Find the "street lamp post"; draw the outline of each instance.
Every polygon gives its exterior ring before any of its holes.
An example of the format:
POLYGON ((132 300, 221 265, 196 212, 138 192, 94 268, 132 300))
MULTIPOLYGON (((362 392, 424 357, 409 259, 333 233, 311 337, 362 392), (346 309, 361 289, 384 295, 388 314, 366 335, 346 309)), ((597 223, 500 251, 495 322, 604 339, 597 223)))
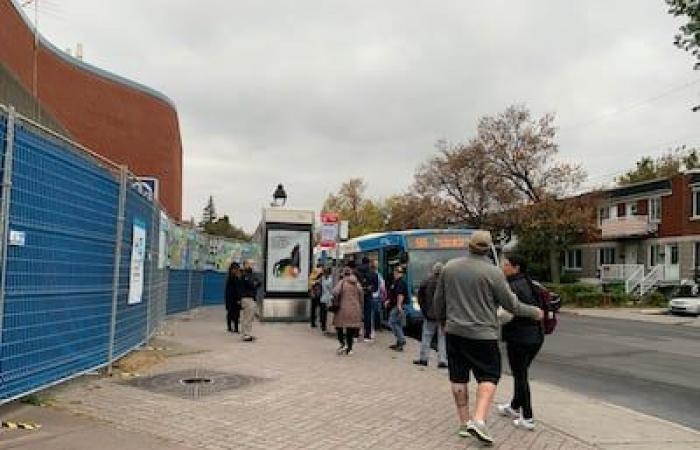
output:
POLYGON ((281 207, 286 204, 287 196, 282 184, 278 184, 277 188, 273 194, 273 201, 271 205, 273 207, 281 207))

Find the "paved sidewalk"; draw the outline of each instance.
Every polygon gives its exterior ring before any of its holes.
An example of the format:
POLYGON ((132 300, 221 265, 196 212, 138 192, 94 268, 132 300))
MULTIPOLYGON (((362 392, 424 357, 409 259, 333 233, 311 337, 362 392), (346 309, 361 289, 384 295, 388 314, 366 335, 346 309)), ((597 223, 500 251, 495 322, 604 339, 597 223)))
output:
MULTIPOLYGON (((213 449, 324 449, 328 448, 419 449, 481 448, 473 438, 463 439, 456 436, 456 422, 446 372, 433 367, 418 368, 410 363, 418 348, 412 341, 404 354, 396 354, 386 348, 391 342, 389 333, 381 333, 378 342, 358 344, 353 357, 336 357, 336 340, 322 336, 304 324, 255 324, 256 343, 249 344, 224 331, 224 314, 222 308, 208 308, 170 320, 165 334, 158 345, 165 345, 175 354, 136 380, 145 384, 152 379, 143 376, 183 371, 230 381, 229 386, 240 388, 206 395, 203 387, 197 400, 139 389, 117 378, 93 378, 56 389, 51 394, 62 408, 110 423, 123 430, 150 435, 189 447, 213 449), (253 377, 248 385, 227 373, 253 377)), ((539 426, 535 432, 516 429, 504 418, 492 417, 489 423, 499 449, 700 448, 700 434, 673 424, 574 395, 562 390, 534 383, 533 394, 539 426)), ((512 384, 510 377, 504 377, 497 396, 501 401, 509 396, 512 384)), ((155 380, 151 387, 168 389, 168 384, 155 380)), ((131 433, 123 433, 125 448, 134 448, 127 443, 131 433)))
POLYGON ((694 327, 700 327, 700 317, 672 315, 667 313, 668 308, 564 308, 561 312, 575 315, 639 321, 654 323, 694 327))

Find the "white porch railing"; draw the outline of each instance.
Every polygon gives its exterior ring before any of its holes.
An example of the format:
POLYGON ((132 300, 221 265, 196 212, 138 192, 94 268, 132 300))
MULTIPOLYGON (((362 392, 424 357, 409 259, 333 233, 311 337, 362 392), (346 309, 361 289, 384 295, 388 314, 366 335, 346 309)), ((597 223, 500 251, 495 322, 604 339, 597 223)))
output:
POLYGON ((640 285, 640 295, 644 295, 651 290, 656 286, 658 282, 665 279, 665 266, 661 265, 653 267, 649 273, 645 276, 640 285))
POLYGON ((644 266, 639 264, 639 267, 631 273, 629 277, 625 281, 625 293, 629 294, 635 291, 634 290, 641 286, 645 278, 644 271, 644 266))
POLYGON ((644 266, 641 264, 603 264, 601 267, 600 277, 602 282, 621 281, 625 281, 640 269, 644 270, 644 266))

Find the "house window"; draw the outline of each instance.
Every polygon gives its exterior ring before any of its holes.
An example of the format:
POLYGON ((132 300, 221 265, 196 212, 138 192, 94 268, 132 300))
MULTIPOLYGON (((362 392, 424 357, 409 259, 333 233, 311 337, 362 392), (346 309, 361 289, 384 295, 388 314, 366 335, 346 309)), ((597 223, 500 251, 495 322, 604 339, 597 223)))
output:
POLYGON ((694 219, 695 218, 700 218, 700 187, 694 187, 693 190, 692 194, 693 204, 692 209, 694 219))
POLYGON ((649 213, 650 221, 655 222, 661 222, 661 197, 655 197, 650 199, 649 200, 649 213))
POLYGON ((573 249, 566 251, 565 256, 565 270, 582 270, 582 249, 573 249))
POLYGON ((649 267, 652 267, 665 264, 665 246, 656 244, 649 247, 649 267))
POLYGON ((626 215, 626 204, 622 203, 621 203, 617 205, 617 216, 620 217, 625 217, 626 215))
POLYGON ((602 225, 604 220, 606 220, 610 218, 610 208, 606 206, 607 207, 600 208, 599 211, 599 224, 602 225))
POLYGON ((627 203, 626 206, 626 210, 627 216, 636 216, 637 214, 637 203, 635 202, 631 203, 627 203))
POLYGON ((609 247, 605 248, 600 248, 599 251, 598 258, 599 262, 599 266, 604 265, 611 264, 615 264, 615 248, 609 247))

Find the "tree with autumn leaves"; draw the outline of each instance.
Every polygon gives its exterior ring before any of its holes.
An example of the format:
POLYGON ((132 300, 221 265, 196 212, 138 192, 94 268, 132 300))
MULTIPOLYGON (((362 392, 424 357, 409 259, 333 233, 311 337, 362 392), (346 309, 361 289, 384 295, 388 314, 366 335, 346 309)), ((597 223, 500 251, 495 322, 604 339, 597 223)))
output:
POLYGON ((559 279, 559 253, 572 243, 597 231, 593 202, 588 198, 569 198, 585 179, 585 174, 579 166, 556 160, 559 150, 555 140, 554 116, 549 114, 535 119, 525 106, 515 105, 498 115, 483 117, 478 123, 476 136, 462 143, 437 142, 435 154, 417 169, 413 184, 407 192, 382 201, 374 201, 364 197, 365 185, 361 179, 353 179, 343 185, 337 195, 329 195, 323 210, 339 212, 351 221, 351 236, 389 229, 468 227, 489 229, 497 236, 517 235, 522 242, 534 244, 523 246, 529 258, 548 262, 552 280, 559 279))

